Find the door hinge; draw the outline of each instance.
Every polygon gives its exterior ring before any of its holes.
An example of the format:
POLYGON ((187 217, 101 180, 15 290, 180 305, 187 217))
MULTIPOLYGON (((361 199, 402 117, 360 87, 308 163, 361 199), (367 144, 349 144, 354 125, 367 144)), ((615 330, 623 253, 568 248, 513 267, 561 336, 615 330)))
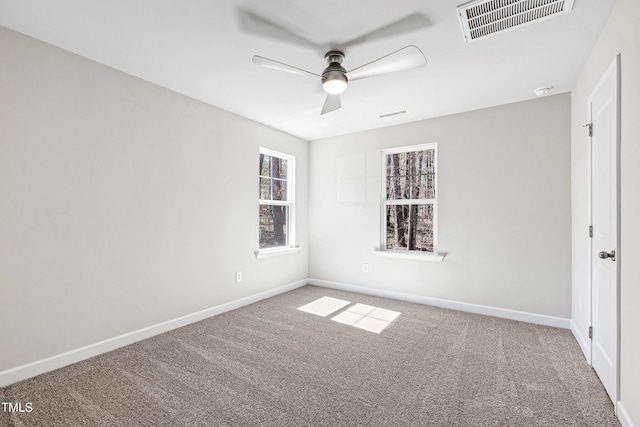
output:
POLYGON ((593 333, 593 327, 590 326, 588 330, 588 336, 591 340, 592 339, 593 333))
POLYGON ((591 137, 593 136, 593 127, 592 123, 588 123, 584 125, 582 126, 588 128, 588 136, 591 137))
POLYGON ((591 225, 589 225, 589 237, 592 238, 593 236, 593 226, 591 225))

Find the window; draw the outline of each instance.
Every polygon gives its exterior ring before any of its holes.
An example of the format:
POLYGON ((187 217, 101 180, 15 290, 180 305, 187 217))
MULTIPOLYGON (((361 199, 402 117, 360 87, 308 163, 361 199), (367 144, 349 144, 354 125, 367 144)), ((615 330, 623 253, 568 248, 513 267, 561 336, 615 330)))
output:
POLYGON ((295 241, 293 221, 294 215, 294 184, 293 180, 294 174, 294 157, 260 147, 259 164, 259 252, 271 249, 291 247, 295 241))
POLYGON ((437 253, 437 231, 436 227, 437 209, 436 153, 437 145, 433 143, 383 151, 383 179, 382 228, 382 249, 389 251, 411 251, 433 253, 437 253))

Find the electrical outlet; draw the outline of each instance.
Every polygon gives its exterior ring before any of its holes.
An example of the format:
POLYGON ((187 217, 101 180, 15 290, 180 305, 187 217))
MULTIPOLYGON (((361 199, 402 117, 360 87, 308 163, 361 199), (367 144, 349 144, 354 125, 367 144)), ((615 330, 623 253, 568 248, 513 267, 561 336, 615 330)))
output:
POLYGON ((242 280, 242 272, 236 272, 236 282, 241 282, 242 280))
POLYGON ((369 272, 369 268, 368 264, 364 263, 363 265, 362 263, 362 270, 364 273, 368 273, 369 272))

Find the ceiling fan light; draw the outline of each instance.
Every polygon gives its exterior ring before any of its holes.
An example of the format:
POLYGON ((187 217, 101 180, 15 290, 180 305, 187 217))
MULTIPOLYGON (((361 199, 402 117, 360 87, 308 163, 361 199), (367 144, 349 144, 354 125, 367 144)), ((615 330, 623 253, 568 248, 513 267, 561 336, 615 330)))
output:
POLYGON ((335 94, 340 94, 346 90, 347 84, 346 79, 333 78, 335 79, 330 79, 324 80, 322 84, 324 89, 327 93, 337 95, 335 94))

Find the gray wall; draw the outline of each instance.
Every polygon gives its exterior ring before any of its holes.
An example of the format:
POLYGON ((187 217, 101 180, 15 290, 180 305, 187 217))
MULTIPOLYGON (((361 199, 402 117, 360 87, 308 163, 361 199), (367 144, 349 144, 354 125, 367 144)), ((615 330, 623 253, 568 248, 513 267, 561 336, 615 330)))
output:
POLYGON ((620 329, 621 337, 620 360, 620 399, 634 425, 640 425, 640 330, 640 248, 640 168, 638 164, 640 157, 640 3, 636 0, 618 0, 600 37, 578 78, 572 94, 572 163, 573 285, 573 310, 572 319, 580 333, 585 337, 590 321, 585 304, 581 309, 580 299, 588 296, 588 239, 585 233, 588 222, 588 164, 586 135, 582 127, 587 121, 587 98, 616 55, 621 53, 621 103, 620 192, 621 236, 619 257, 620 273, 620 329))
POLYGON ((0 242, 0 371, 12 368, 240 298, 305 279, 308 275, 307 200, 308 143, 274 130, 188 98, 0 27, 0 242), (302 249, 296 254, 257 260, 252 252, 258 246, 258 149, 260 145, 297 156, 297 236, 302 249), (243 283, 235 284, 235 271, 243 271, 243 283))
POLYGON ((570 95, 564 94, 545 98, 311 142, 310 170, 310 278, 385 290, 567 318, 571 316, 570 224, 570 95), (439 170, 439 250, 448 254, 442 263, 375 257, 374 250, 380 243, 380 149, 430 142, 438 142, 439 170), (369 263, 369 273, 362 273, 362 263, 369 263))

